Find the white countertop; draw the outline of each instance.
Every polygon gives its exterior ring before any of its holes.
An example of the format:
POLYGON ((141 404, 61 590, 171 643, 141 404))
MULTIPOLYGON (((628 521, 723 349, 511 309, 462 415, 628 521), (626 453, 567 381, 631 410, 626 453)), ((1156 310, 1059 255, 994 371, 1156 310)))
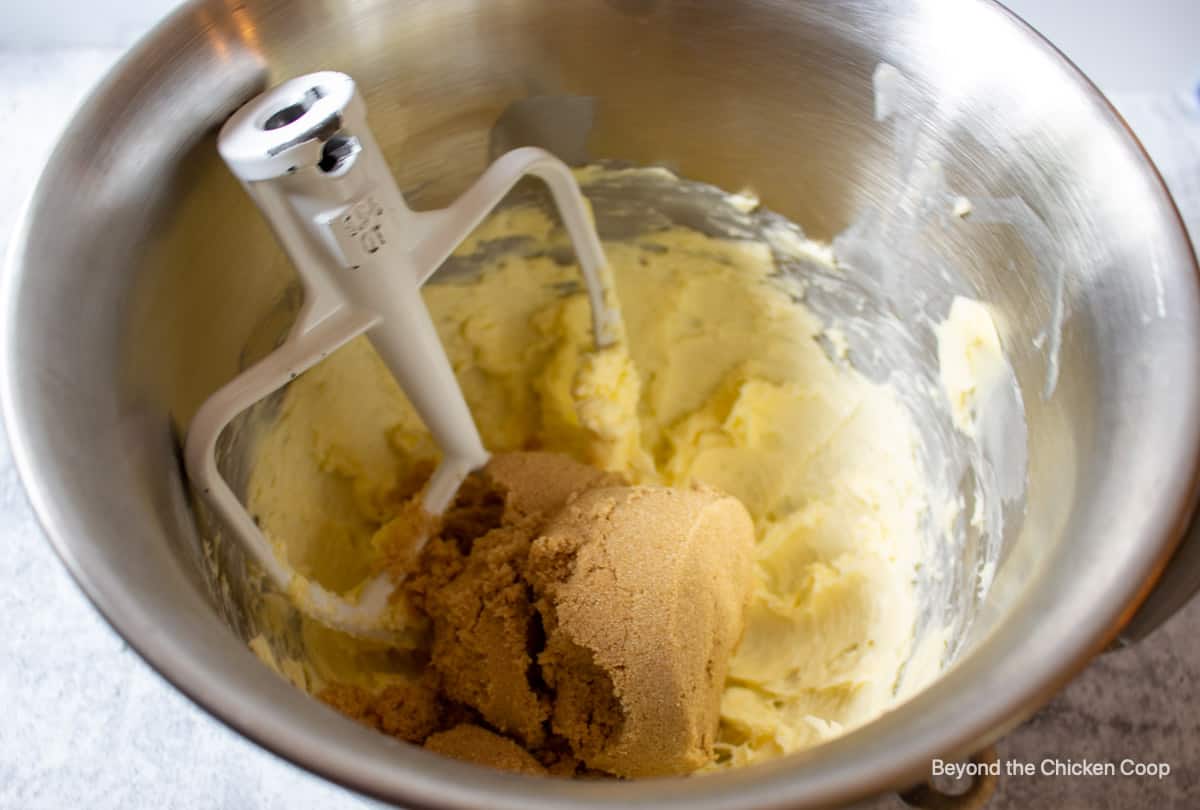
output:
MULTIPOLYGON (((7 441, 0 430, 0 525, 6 548, 0 559, 0 694, 0 808, 351 808, 377 806, 275 758, 212 719, 150 670, 102 620, 69 579, 37 527, 11 463, 7 441)), ((1194 639, 1200 635, 1200 604, 1196 603, 1143 645, 1105 657, 1032 722, 1009 737, 1008 747, 1024 756, 1092 757, 1096 745, 1114 755, 1138 755, 1155 748, 1159 756, 1175 760, 1176 772, 1166 783, 1025 783, 1003 788, 990 807, 1118 807, 1152 803, 1161 810, 1200 807, 1200 659, 1194 639)), ((57 133, 88 88, 119 55, 121 47, 84 47, 42 43, 36 47, 0 47, 0 156, 0 245, 6 244, 14 217, 57 133)), ((1200 236, 1200 109, 1183 76, 1186 55, 1155 69, 1153 85, 1115 88, 1126 92, 1117 100, 1171 183, 1195 236, 1200 236)), ((57 10, 67 14, 65 0, 23 5, 35 21, 57 10)), ((111 37, 122 41, 146 22, 125 12, 111 37)), ((1200 15, 1193 0, 1178 0, 1192 14, 1194 39, 1200 42, 1200 15)), ((148 6, 155 15, 173 0, 155 0, 148 6)), ((879 808, 900 808, 898 800, 886 799, 879 808)), ((1173 0, 1149 5, 1172 8, 1173 0)))

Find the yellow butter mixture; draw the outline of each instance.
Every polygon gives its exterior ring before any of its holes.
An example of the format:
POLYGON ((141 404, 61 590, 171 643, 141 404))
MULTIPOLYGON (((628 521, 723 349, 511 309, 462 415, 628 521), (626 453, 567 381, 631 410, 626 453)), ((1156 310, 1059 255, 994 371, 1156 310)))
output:
MULTIPOLYGON (((746 764, 817 745, 877 716, 913 686, 901 679, 925 677, 904 667, 914 650, 921 523, 929 497, 918 460, 914 423, 890 387, 869 381, 821 344, 823 326, 778 278, 771 252, 762 242, 717 239, 679 226, 605 245, 625 326, 625 339, 612 349, 594 351, 587 301, 563 231, 536 206, 499 210, 458 251, 458 257, 489 255, 487 247, 518 236, 536 249, 494 252, 477 274, 434 280, 423 293, 485 443, 490 452, 551 451, 618 475, 627 487, 710 488, 740 500, 753 523, 752 569, 742 628, 719 691, 719 723, 708 762, 689 762, 700 770, 746 764)), ((368 342, 360 337, 294 382, 284 395, 277 421, 260 440, 247 505, 266 533, 301 574, 345 594, 377 570, 393 519, 437 457, 433 441, 368 342)), ((399 678, 396 652, 313 626, 307 630, 310 659, 300 683, 315 692, 333 683, 374 691, 399 678)), ((473 725, 437 738, 443 750, 497 736, 473 725)), ((415 625, 407 645, 419 650, 425 639, 420 610, 398 603, 415 625)), ((498 738, 508 760, 526 762, 510 740, 498 738)), ((493 753, 472 755, 480 762, 504 759, 493 753)))

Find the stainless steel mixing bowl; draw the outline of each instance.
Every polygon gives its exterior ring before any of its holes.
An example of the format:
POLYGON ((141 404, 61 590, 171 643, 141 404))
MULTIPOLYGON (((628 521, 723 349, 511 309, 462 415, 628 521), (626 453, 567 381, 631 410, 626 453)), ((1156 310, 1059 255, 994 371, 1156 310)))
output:
MULTIPOLYGON (((1175 552, 1192 510, 1200 435, 1200 307, 1195 260, 1176 211, 1146 155, 1096 90, 1054 50, 997 5, 983 0, 739 0, 458 0, 383 2, 348 0, 194 1, 159 27, 116 68, 77 115, 48 166, 13 244, 4 305, 3 402, 16 458, 35 508, 60 556, 103 614, 156 669, 218 717, 275 752, 342 783, 409 805, 510 808, 648 803, 692 808, 825 806, 923 779, 931 757, 969 754, 1029 714, 1121 631, 1144 634, 1195 590, 1195 541, 1175 552), (212 133, 238 104, 271 82, 320 68, 344 69, 365 88, 374 127, 411 202, 432 205, 447 201, 486 165, 493 125, 512 102, 531 97, 573 97, 557 110, 588 137, 560 140, 559 151, 672 166, 686 176, 731 189, 749 188, 815 238, 832 238, 868 209, 903 195, 912 167, 940 165, 949 189, 972 198, 1015 201, 1009 223, 967 228, 944 246, 968 289, 993 304, 1021 388, 1029 437, 1027 508, 956 665, 932 686, 869 726, 815 750, 757 767, 700 779, 621 783, 534 781, 447 761, 359 727, 285 684, 247 651, 239 618, 220 594, 229 584, 203 551, 180 468, 175 437, 198 405, 279 329, 263 331, 292 277, 265 225, 216 157, 212 133), (923 104, 908 129, 877 124, 872 76, 883 61, 910 79, 923 104)), ((920 264, 901 262, 893 286, 934 284, 920 264)), ((508 126, 506 138, 555 139, 536 127, 508 126)))

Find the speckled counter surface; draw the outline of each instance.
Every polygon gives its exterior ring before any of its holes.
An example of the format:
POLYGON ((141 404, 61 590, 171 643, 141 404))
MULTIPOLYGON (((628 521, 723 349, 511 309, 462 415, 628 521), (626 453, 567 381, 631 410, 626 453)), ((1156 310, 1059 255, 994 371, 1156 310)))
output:
MULTIPOLYGON (((27 504, 0 431, 0 681, 0 808, 39 810, 46 808, 320 808, 330 810, 379 806, 278 760, 209 717, 154 673, 112 632, 79 592, 45 542, 27 504)), ((1200 809, 1200 601, 1195 601, 1143 644, 1101 657, 1031 721, 1012 732, 998 747, 1002 758, 1038 764, 1043 760, 1168 762, 1173 772, 1165 779, 1122 777, 1003 777, 989 809, 1101 810, 1152 807, 1156 810, 1200 809)), ((6 242, 16 213, 58 131, 81 96, 120 52, 107 49, 27 52, 0 51, 0 155, 0 243, 6 242)), ((1143 136, 1186 211, 1194 234, 1200 234, 1200 116, 1189 98, 1163 96, 1119 99, 1119 106, 1143 136)), ((885 796, 870 807, 899 810, 900 800, 885 796)))

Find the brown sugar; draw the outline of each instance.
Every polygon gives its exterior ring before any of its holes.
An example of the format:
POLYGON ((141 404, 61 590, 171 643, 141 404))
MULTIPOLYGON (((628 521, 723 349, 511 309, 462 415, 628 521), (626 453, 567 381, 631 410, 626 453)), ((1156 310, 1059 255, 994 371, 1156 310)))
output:
POLYGON ((534 748, 544 743, 551 698, 529 678, 535 663, 529 651, 538 623, 523 572, 532 539, 547 515, 558 511, 571 496, 593 484, 608 484, 621 479, 552 453, 518 453, 497 455, 481 475, 473 479, 444 519, 448 532, 434 541, 420 572, 408 585, 414 601, 433 621, 431 664, 440 675, 443 692, 450 698, 473 708, 492 726, 534 748))
POLYGON ((622 479, 555 453, 502 453, 465 485, 404 583, 404 596, 432 622, 428 682, 371 695, 349 687, 331 687, 320 695, 331 705, 381 730, 451 756, 526 773, 574 774, 594 770, 625 777, 689 772, 709 761, 718 721, 719 699, 729 658, 739 638, 749 585, 753 527, 740 502, 715 490, 625 486, 622 479), (479 722, 456 725, 473 713, 479 722))
POLYGON ((549 708, 549 697, 536 691, 528 676, 533 663, 528 648, 535 614, 519 569, 529 549, 530 537, 517 527, 496 528, 476 541, 461 571, 451 579, 432 588, 425 599, 425 609, 434 621, 431 663, 440 675, 443 690, 452 699, 474 708, 483 718, 500 731, 514 735, 526 745, 539 746, 544 740, 549 708))
POLYGON ((741 635, 744 610, 751 582, 752 522, 741 502, 710 488, 620 487, 593 489, 579 496, 556 516, 532 545, 526 575, 533 587, 548 639, 539 660, 545 681, 556 690, 553 731, 565 737, 582 760, 591 767, 629 778, 689 772, 711 760, 728 661, 741 635))
POLYGON ((446 731, 434 734, 425 741, 425 749, 461 760, 502 770, 533 775, 548 775, 547 769, 527 751, 510 739, 473 724, 460 724, 446 731))
POLYGON ((340 684, 330 685, 317 694, 318 698, 336 710, 382 732, 410 742, 419 743, 440 726, 444 711, 436 691, 424 683, 412 682, 390 685, 374 695, 357 686, 340 684))

